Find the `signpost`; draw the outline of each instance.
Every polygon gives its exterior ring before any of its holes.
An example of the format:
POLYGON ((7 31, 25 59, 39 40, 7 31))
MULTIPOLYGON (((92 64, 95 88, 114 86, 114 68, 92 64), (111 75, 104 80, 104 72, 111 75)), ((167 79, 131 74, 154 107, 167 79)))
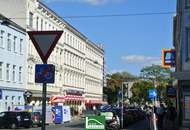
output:
MULTIPOLYGON (((153 100, 154 105, 155 106, 156 105, 157 91, 156 89, 150 89, 148 90, 149 98, 153 100)), ((156 120, 156 116, 154 107, 153 108, 153 124, 154 130, 157 130, 156 120)))
POLYGON ((44 66, 42 65, 37 65, 36 67, 35 82, 38 83, 43 83, 42 101, 42 130, 45 130, 46 114, 46 90, 47 92, 46 84, 49 83, 54 83, 54 72, 52 72, 56 70, 52 68, 54 68, 53 65, 47 65, 47 61, 50 55, 57 43, 63 32, 64 31, 31 31, 27 32, 33 44, 37 51, 43 62, 44 66))

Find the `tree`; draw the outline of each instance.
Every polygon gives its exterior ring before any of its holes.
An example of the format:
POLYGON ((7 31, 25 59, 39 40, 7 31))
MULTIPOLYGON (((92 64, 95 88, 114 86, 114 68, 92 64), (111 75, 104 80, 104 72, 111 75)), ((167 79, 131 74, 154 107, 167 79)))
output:
POLYGON ((153 66, 148 66, 144 67, 141 71, 140 77, 145 80, 150 81, 154 83, 154 86, 156 86, 158 93, 158 97, 163 98, 161 99, 166 99, 166 86, 173 80, 170 76, 171 72, 172 73, 171 69, 167 68, 163 68, 162 66, 158 65, 151 65, 153 66))
MULTIPOLYGON (((122 86, 122 82, 126 79, 135 79, 136 77, 131 74, 127 72, 116 72, 118 73, 114 73, 110 75, 110 74, 106 76, 107 78, 107 88, 104 88, 104 94, 106 94, 108 98, 108 103, 111 104, 116 103, 118 98, 117 95, 118 97, 118 92, 120 91, 122 86)), ((126 91, 125 89, 124 91, 126 91)))
POLYGON ((144 101, 149 101, 148 92, 148 90, 154 88, 153 85, 153 83, 149 81, 146 81, 140 80, 136 82, 135 82, 132 87, 131 89, 132 93, 132 98, 131 96, 130 102, 142 103, 140 102, 144 101))

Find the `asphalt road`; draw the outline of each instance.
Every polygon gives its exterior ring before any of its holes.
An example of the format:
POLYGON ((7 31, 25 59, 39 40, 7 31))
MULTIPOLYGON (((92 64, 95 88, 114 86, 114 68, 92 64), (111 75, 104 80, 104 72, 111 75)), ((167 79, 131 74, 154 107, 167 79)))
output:
MULTIPOLYGON (((46 126, 46 130, 84 130, 84 120, 74 120, 74 121, 67 123, 59 125, 61 124, 59 124, 53 125, 55 124, 48 125, 46 126)), ((19 130, 41 130, 41 127, 37 127, 39 128, 32 128, 28 129, 22 128, 16 129, 19 130)), ((7 129, 0 129, 1 130, 9 130, 7 129)))
MULTIPOLYGON (((74 120, 71 122, 67 123, 60 125, 61 124, 54 125, 52 124, 53 125, 48 125, 46 126, 46 130, 84 130, 85 125, 84 124, 84 120, 74 120)), ((150 130, 149 128, 149 124, 147 120, 143 120, 141 121, 140 121, 132 125, 127 127, 127 129, 122 129, 125 130, 150 130)), ((21 128, 16 130, 41 130, 41 127, 37 127, 39 128, 33 128, 27 129, 21 128)), ((6 129, 2 129, 0 130, 4 130, 6 129)), ((8 130, 7 128, 6 130, 8 130)))

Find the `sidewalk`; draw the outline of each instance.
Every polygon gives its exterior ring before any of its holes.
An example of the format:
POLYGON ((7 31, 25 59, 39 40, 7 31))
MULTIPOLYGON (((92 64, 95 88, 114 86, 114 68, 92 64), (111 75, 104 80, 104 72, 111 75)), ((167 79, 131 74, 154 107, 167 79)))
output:
POLYGON ((143 120, 138 122, 134 124, 127 127, 127 129, 120 129, 123 130, 150 130, 149 127, 149 123, 147 119, 145 119, 143 120))

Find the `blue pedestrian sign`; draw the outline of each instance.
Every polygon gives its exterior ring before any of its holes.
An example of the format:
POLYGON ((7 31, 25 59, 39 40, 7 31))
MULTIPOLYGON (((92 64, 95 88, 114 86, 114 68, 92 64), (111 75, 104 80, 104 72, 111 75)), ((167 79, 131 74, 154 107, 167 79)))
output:
POLYGON ((150 89, 149 92, 149 98, 152 99, 156 98, 157 96, 157 90, 155 89, 150 89))
POLYGON ((36 64, 35 69, 35 82, 38 83, 54 83, 55 68, 55 66, 51 64, 36 64))

